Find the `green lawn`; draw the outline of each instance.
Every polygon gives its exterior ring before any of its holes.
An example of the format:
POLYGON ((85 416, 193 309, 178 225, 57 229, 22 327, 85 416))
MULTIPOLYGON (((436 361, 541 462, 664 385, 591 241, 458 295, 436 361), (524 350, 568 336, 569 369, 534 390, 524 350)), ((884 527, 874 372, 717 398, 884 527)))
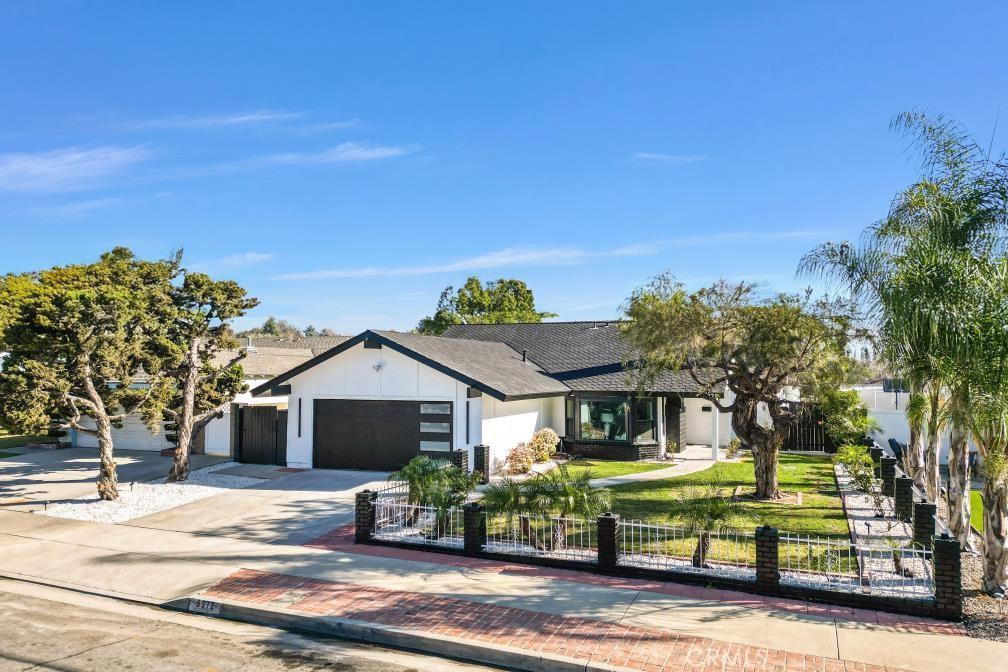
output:
POLYGON ((578 474, 589 470, 595 478, 603 478, 651 471, 670 467, 673 463, 630 462, 620 461, 578 459, 567 463, 568 469, 571 474, 578 474))
POLYGON ((983 524, 983 504, 981 492, 976 490, 972 490, 970 498, 971 504, 971 526, 982 533, 984 525, 983 524))
POLYGON ((0 427, 0 450, 21 447, 29 443, 49 443, 54 442, 52 438, 45 435, 12 435, 6 430, 0 427))
MULTIPOLYGON (((780 456, 779 475, 781 489, 786 492, 802 491, 803 505, 750 502, 746 506, 757 516, 751 527, 764 524, 776 527, 781 531, 845 539, 849 538, 849 529, 835 482, 832 461, 827 457, 785 454, 780 456)), ((751 458, 735 463, 723 462, 703 471, 674 478, 612 486, 613 500, 612 510, 624 519, 657 522, 668 522, 667 503, 674 491, 691 484, 718 483, 728 497, 738 485, 754 489, 754 476, 751 458)))

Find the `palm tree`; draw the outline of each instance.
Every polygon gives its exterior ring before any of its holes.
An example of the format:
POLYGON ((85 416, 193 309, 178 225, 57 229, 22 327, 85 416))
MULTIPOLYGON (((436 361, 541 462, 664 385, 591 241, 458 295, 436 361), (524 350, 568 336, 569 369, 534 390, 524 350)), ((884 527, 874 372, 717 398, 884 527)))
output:
POLYGON ((417 456, 399 470, 389 475, 388 481, 406 481, 408 489, 407 501, 410 506, 407 515, 407 521, 411 524, 417 520, 421 506, 432 506, 435 510, 435 524, 434 533, 437 537, 444 533, 448 519, 449 510, 463 505, 478 483, 477 479, 455 466, 443 460, 434 460, 426 456, 417 456))
POLYGON ((698 539, 692 559, 692 566, 699 568, 705 568, 710 545, 711 534, 730 531, 755 518, 754 514, 738 500, 726 495, 720 485, 713 483, 702 485, 691 485, 675 491, 670 501, 669 518, 688 534, 697 535, 698 539))
POLYGON ((555 513, 552 546, 556 549, 566 548, 568 519, 572 517, 587 519, 594 519, 609 508, 611 504, 611 492, 607 489, 593 487, 590 482, 594 475, 588 470, 572 475, 565 464, 527 482, 533 483, 536 491, 535 500, 542 511, 555 513))
POLYGON ((481 501, 487 512, 506 515, 509 527, 522 542, 530 544, 541 550, 548 548, 560 550, 566 547, 568 519, 572 517, 591 519, 605 511, 611 505, 611 494, 608 490, 593 487, 590 482, 592 476, 590 471, 572 475, 564 464, 551 471, 520 481, 507 479, 491 484, 484 490, 481 501), (530 518, 534 517, 552 518, 551 538, 543 541, 532 527, 530 518))
POLYGON ((508 529, 514 538, 522 543, 528 544, 540 549, 545 548, 532 529, 529 517, 540 512, 540 504, 535 487, 531 484, 536 478, 520 481, 509 478, 505 478, 499 481, 490 483, 483 491, 480 501, 488 514, 497 514, 505 517, 508 529))
POLYGON ((389 481, 406 481, 408 489, 408 502, 413 505, 428 505, 433 494, 441 484, 443 480, 442 471, 448 466, 444 461, 434 460, 426 456, 418 456, 398 470, 388 476, 389 481))
POLYGON ((830 277, 844 282, 855 296, 863 300, 879 334, 884 354, 894 371, 909 379, 916 393, 925 392, 925 399, 915 398, 915 412, 910 416, 912 445, 922 436, 926 438, 923 469, 918 471, 918 446, 910 445, 907 466, 933 499, 938 497, 938 438, 943 418, 951 419, 955 439, 950 447, 950 477, 956 479, 947 490, 951 527, 965 546, 969 547, 969 483, 966 419, 973 413, 968 371, 975 370, 971 361, 984 356, 973 345, 972 329, 981 318, 971 289, 983 262, 1004 255, 1008 170, 1003 160, 995 163, 956 123, 911 112, 897 117, 892 124, 923 154, 922 178, 896 197, 885 220, 867 229, 860 245, 826 243, 804 257, 799 272, 830 277))

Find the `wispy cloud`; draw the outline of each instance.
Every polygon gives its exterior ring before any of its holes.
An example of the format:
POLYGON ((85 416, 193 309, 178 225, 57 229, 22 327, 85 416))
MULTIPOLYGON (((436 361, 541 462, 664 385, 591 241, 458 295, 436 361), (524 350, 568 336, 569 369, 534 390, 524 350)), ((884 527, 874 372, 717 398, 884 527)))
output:
POLYGON ((373 161, 402 156, 415 152, 418 148, 414 145, 374 145, 356 142, 346 142, 318 152, 309 153, 301 152, 282 153, 268 155, 250 160, 255 163, 294 165, 304 165, 361 162, 373 161))
POLYGON ((507 248, 459 260, 439 264, 408 266, 340 268, 278 275, 273 279, 284 280, 309 280, 370 277, 379 276, 416 276, 507 267, 550 266, 560 266, 580 264, 596 258, 616 256, 632 256, 652 253, 657 249, 651 246, 628 246, 604 252, 590 251, 578 248, 553 248, 535 249, 507 248))
POLYGON ((195 130, 218 129, 232 127, 245 127, 286 122, 301 118, 304 113, 279 110, 256 110, 250 111, 222 114, 196 115, 174 115, 150 119, 133 121, 122 124, 124 128, 131 130, 147 130, 164 129, 195 130))
POLYGON ((636 152, 630 157, 636 161, 648 163, 659 163, 671 165, 681 165, 703 161, 707 159, 707 155, 679 154, 673 154, 649 152, 636 152))
POLYGON ((218 260, 219 264, 227 266, 241 266, 257 264, 272 260, 275 255, 271 253, 249 252, 244 252, 226 256, 218 260))
POLYGON ((149 158, 152 153, 147 148, 140 146, 128 147, 101 146, 97 147, 74 147, 30 153, 0 153, 0 190, 38 192, 69 191, 93 187, 107 177, 120 173, 125 169, 149 158))
POLYGON ((121 203, 123 199, 110 197, 60 204, 34 206, 27 210, 33 214, 48 217, 60 217, 71 218, 83 216, 90 212, 110 207, 121 203))

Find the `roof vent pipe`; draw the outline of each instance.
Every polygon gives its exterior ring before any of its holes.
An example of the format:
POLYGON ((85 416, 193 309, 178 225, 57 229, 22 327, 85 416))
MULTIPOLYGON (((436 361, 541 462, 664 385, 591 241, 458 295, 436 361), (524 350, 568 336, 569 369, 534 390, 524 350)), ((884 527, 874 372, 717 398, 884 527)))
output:
POLYGON ((522 360, 523 362, 527 362, 527 351, 528 350, 524 349, 522 351, 522 360))

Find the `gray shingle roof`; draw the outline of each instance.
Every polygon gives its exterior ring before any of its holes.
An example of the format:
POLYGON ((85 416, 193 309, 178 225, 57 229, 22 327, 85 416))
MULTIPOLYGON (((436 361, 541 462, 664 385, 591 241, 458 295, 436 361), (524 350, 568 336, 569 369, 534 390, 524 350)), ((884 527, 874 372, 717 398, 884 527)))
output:
MULTIPOLYGON (((304 348, 268 347, 256 347, 247 351, 246 356, 240 362, 246 378, 271 378, 287 371, 309 360, 314 356, 312 350, 304 348)), ((237 355, 237 351, 223 351, 216 356, 214 360, 218 365, 226 364, 237 355)))
POLYGON ((372 332, 403 348, 466 378, 478 382, 480 386, 499 392, 499 396, 512 398, 568 394, 569 389, 565 384, 545 374, 541 368, 532 362, 523 362, 521 353, 501 342, 432 336, 391 331, 377 330, 372 332))
POLYGON ((294 339, 267 335, 256 335, 242 338, 245 345, 260 348, 274 348, 295 349, 299 350, 308 349, 315 355, 320 354, 343 343, 353 337, 346 335, 300 337, 294 339))
MULTIPOLYGON (((451 326, 444 335, 449 338, 503 342, 519 353, 526 349, 529 358, 552 376, 579 392, 599 392, 606 391, 631 392, 637 390, 637 384, 624 365, 629 349, 620 332, 620 322, 585 321, 503 324, 469 324, 451 326)), ((686 371, 667 371, 647 386, 649 391, 669 393, 694 394, 700 391, 700 387, 686 371)))

